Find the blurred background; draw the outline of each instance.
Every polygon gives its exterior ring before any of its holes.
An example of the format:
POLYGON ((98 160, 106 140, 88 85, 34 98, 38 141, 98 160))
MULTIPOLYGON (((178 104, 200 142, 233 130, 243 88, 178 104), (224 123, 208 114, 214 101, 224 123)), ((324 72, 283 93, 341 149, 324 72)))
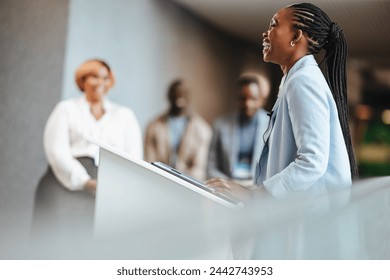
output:
MULTIPOLYGON (((42 136, 46 120, 56 104, 61 100, 80 95, 74 81, 74 71, 85 60, 91 58, 101 58, 109 63, 116 75, 117 83, 110 93, 111 99, 133 109, 143 129, 150 120, 167 108, 166 94, 169 83, 179 77, 186 81, 191 92, 194 109, 211 124, 219 116, 235 109, 235 86, 237 78, 242 72, 251 71, 265 73, 272 81, 272 94, 267 107, 271 108, 276 97, 281 75, 280 67, 262 62, 262 34, 268 27, 270 19, 277 10, 296 1, 245 0, 65 0, 0 0, 0 224, 2 229, 0 235, 11 232, 14 239, 28 237, 31 220, 34 192, 39 179, 47 168, 47 162, 43 151, 42 136)), ((390 175, 390 1, 360 0, 313 0, 312 2, 327 12, 333 20, 343 27, 349 45, 348 82, 351 128, 360 171, 362 177, 390 175)))

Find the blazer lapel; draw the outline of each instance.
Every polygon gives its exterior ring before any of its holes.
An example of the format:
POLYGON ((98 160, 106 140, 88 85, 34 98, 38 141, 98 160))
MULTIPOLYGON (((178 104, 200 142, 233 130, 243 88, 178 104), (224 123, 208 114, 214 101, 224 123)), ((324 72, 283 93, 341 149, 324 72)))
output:
POLYGON ((256 139, 254 145, 254 149, 251 166, 252 170, 252 174, 254 172, 255 168, 255 166, 260 156, 262 150, 264 146, 264 139, 263 137, 266 130, 268 126, 268 124, 270 120, 268 116, 266 115, 264 110, 260 109, 257 113, 257 117, 258 121, 256 132, 256 139), (265 113, 260 113, 263 112, 265 113))

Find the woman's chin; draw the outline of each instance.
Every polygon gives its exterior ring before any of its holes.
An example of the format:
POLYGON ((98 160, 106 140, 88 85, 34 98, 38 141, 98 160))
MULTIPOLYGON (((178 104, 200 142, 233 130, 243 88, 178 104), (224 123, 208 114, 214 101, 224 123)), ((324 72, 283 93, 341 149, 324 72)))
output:
POLYGON ((262 53, 263 55, 263 59, 265 62, 269 62, 269 49, 263 49, 262 53))
POLYGON ((87 98, 89 101, 94 102, 98 102, 102 100, 104 98, 105 94, 106 93, 102 93, 96 92, 92 94, 89 94, 87 97, 87 98))
POLYGON ((263 53, 263 58, 264 62, 270 62, 269 58, 267 54, 268 53, 263 53))

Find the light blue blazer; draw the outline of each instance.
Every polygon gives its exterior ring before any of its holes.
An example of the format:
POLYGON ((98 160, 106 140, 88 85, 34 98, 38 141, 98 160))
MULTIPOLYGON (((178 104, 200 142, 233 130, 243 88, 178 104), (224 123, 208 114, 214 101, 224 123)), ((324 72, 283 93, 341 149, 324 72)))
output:
POLYGON ((331 188, 343 188, 351 186, 351 175, 348 155, 337 113, 336 105, 329 87, 313 56, 307 55, 297 61, 287 74, 282 79, 277 100, 272 110, 269 127, 265 135, 266 143, 256 167, 254 182, 258 185, 263 185, 272 196, 281 197, 309 190, 319 193, 325 193, 331 188))

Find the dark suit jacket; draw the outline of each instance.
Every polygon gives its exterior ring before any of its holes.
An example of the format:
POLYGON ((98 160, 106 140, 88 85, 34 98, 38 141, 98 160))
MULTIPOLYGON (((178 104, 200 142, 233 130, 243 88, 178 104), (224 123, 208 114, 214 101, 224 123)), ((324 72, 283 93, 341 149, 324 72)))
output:
MULTIPOLYGON (((239 151, 239 116, 237 112, 223 117, 219 119, 214 123, 212 140, 210 145, 207 169, 207 177, 210 178, 216 177, 227 178, 231 178, 232 176, 233 167, 237 159, 237 155, 239 151)), ((256 163, 259 158, 264 145, 263 135, 267 128, 269 120, 266 110, 261 109, 255 114, 258 119, 258 124, 256 136, 254 153, 252 163, 252 173, 254 174, 256 163)))

